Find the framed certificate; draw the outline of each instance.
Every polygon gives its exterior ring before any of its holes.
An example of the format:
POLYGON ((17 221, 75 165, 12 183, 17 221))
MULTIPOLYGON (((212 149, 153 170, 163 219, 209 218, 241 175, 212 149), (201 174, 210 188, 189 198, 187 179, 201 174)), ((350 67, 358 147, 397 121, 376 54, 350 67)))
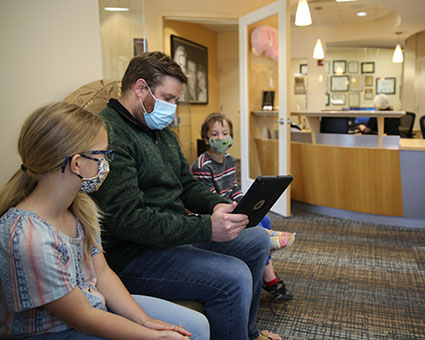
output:
POLYGON ((356 92, 357 93, 349 93, 348 98, 348 103, 349 107, 359 107, 360 105, 360 93, 356 92))
POLYGON ((349 76, 331 76, 331 92, 343 92, 348 91, 349 83, 349 76))
POLYGON ((359 73, 359 62, 355 61, 348 61, 348 73, 359 73))
POLYGON ((362 89, 362 76, 360 75, 352 75, 350 81, 350 90, 353 91, 361 91, 362 89))
POLYGON ((361 65, 361 72, 364 73, 374 73, 375 69, 375 63, 373 62, 362 62, 361 65))
POLYGON ((367 100, 371 100, 373 99, 374 91, 373 93, 373 88, 365 88, 364 95, 364 99, 367 100))
POLYGON ((346 101, 346 94, 342 93, 332 93, 331 99, 331 103, 334 105, 345 105, 346 101))
POLYGON ((333 73, 336 74, 342 74, 346 73, 346 61, 344 60, 337 60, 333 61, 333 73))
POLYGON ((374 76, 372 75, 365 75, 364 78, 364 86, 367 87, 373 87, 374 83, 373 82, 374 76))
POLYGON ((380 93, 387 94, 395 94, 396 92, 396 78, 394 77, 387 77, 385 78, 377 78, 376 81, 376 94, 382 94, 380 93))

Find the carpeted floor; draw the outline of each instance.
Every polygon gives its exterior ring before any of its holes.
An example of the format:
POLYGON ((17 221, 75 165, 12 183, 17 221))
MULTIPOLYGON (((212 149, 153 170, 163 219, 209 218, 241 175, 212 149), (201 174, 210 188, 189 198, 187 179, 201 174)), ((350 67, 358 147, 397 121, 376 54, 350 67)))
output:
POLYGON ((270 213, 274 230, 297 232, 296 239, 292 247, 273 253, 273 264, 276 271, 282 278, 295 297, 293 301, 285 303, 272 302, 267 295, 263 294, 258 315, 258 325, 260 329, 267 329, 281 334, 284 339, 347 339, 351 340, 366 339, 425 339, 425 230, 386 226, 355 222, 313 214, 297 209, 292 209, 293 216, 286 219, 270 213))

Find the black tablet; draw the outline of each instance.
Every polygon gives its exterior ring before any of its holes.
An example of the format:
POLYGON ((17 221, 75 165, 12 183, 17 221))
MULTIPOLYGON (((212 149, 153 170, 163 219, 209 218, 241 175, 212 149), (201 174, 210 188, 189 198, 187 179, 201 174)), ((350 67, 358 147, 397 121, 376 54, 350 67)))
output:
POLYGON ((291 174, 286 176, 261 176, 256 179, 245 194, 232 213, 248 214, 249 220, 247 227, 256 226, 268 212, 293 180, 291 174))

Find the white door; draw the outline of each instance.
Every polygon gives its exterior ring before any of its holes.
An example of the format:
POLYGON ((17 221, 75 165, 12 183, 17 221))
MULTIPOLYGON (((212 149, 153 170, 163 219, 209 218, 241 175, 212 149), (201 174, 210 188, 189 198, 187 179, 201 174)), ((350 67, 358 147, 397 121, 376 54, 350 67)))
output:
MULTIPOLYGON (((290 148, 289 135, 287 103, 287 0, 280 0, 240 18, 239 23, 240 90, 241 155, 241 183, 242 189, 245 193, 257 176, 275 174, 285 175, 289 173, 290 148), (255 56, 251 50, 250 35, 255 28, 264 25, 272 26, 278 30, 278 62, 264 56, 255 56), (261 98, 264 90, 275 90, 275 102, 279 105, 271 112, 263 112, 261 98)), ((290 192, 288 188, 271 210, 276 213, 285 216, 290 216, 290 192)))

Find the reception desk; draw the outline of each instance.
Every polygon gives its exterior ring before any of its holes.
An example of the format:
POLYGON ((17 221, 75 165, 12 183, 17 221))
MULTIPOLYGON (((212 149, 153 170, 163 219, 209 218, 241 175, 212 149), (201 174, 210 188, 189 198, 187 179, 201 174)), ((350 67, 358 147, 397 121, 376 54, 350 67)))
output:
MULTIPOLYGON (((333 215, 339 217, 346 217, 350 215, 361 216, 360 220, 400 225, 425 227, 425 139, 402 139, 398 136, 375 136, 339 134, 322 134, 317 131, 311 133, 305 132, 291 132, 291 173, 294 178, 291 188, 291 198, 298 202, 318 208, 317 212, 324 213, 331 210, 333 215)), ((393 117, 403 113, 396 113, 393 117)), ((310 116, 315 119, 319 116, 310 116)))

